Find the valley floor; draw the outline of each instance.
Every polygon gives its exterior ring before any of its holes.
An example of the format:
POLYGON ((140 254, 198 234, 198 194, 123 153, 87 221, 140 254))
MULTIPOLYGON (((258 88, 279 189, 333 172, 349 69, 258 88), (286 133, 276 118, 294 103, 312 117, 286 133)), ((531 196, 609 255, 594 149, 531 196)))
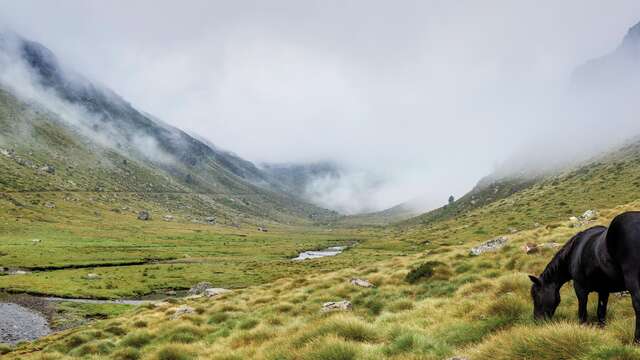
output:
MULTIPOLYGON (((299 274, 289 273, 273 281, 238 289, 218 297, 168 301, 134 309, 125 316, 99 321, 86 326, 59 333, 19 347, 5 356, 10 359, 61 359, 81 357, 93 358, 138 359, 441 359, 456 356, 482 359, 640 359, 640 349, 632 345, 634 318, 629 297, 613 296, 610 302, 609 319, 606 328, 579 325, 576 319, 577 303, 568 284, 562 291, 563 301, 553 322, 533 323, 527 274, 540 272, 555 251, 549 247, 527 255, 520 247, 526 243, 562 243, 580 229, 593 224, 608 224, 611 218, 622 211, 640 208, 640 201, 607 210, 602 208, 594 222, 580 225, 565 220, 544 224, 508 235, 507 245, 499 250, 476 256, 469 255, 470 247, 479 243, 452 243, 447 239, 427 244, 421 249, 407 247, 404 254, 388 252, 375 259, 367 241, 342 255, 307 263, 310 269, 299 274), (408 271, 430 261, 430 269, 418 282, 411 284, 405 281, 408 271), (347 311, 321 312, 324 302, 349 300, 354 308, 347 311), (351 285, 353 278, 365 279, 374 284, 374 289, 351 285), (358 254, 367 261, 354 261, 358 254)), ((398 248, 398 243, 386 243, 384 239, 397 238, 398 234, 386 233, 371 241, 372 246, 398 248)), ((589 310, 595 312, 595 299, 591 300, 589 310)))

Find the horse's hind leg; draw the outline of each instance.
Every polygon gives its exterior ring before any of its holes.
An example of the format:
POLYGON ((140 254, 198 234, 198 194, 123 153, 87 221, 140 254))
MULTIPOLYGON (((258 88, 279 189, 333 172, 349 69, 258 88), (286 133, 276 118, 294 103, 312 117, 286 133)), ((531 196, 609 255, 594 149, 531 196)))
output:
POLYGON ((640 285, 639 281, 638 276, 625 276, 625 284, 631 295, 632 300, 632 304, 634 309, 636 320, 635 324, 635 328, 634 343, 640 344, 640 285))
POLYGON ((598 320, 600 326, 604 326, 606 321, 607 304, 608 304, 609 293, 607 292, 601 292, 598 294, 599 296, 597 312, 598 320))
POLYGON ((579 321, 583 324, 587 322, 587 309, 588 297, 589 291, 582 286, 578 283, 574 281, 574 288, 578 301, 579 306, 578 313, 579 321))

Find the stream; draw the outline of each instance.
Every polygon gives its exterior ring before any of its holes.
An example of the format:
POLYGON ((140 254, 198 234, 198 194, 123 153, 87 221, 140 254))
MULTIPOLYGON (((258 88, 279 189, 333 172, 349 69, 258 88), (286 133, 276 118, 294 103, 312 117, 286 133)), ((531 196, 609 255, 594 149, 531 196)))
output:
POLYGON ((295 261, 300 261, 319 258, 331 256, 335 256, 343 252, 348 246, 333 246, 335 247, 330 247, 323 250, 313 251, 306 251, 302 252, 296 257, 291 260, 295 261))
POLYGON ((51 333, 48 321, 44 316, 37 312, 17 304, 9 303, 0 303, 0 343, 14 344, 23 341, 31 341, 51 333))

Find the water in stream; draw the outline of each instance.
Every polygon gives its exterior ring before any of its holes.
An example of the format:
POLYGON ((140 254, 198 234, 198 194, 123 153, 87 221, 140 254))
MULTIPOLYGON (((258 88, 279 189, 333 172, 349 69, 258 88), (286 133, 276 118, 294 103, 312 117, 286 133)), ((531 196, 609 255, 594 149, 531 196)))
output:
POLYGON ((51 333, 50 327, 46 318, 38 313, 25 307, 11 303, 0 303, 0 343, 14 344, 21 341, 31 341, 51 333))
POLYGON ((300 253, 297 257, 292 259, 294 261, 299 261, 318 258, 330 256, 334 256, 340 254, 343 250, 347 248, 346 246, 333 246, 335 247, 330 247, 326 249, 317 251, 305 251, 300 253))

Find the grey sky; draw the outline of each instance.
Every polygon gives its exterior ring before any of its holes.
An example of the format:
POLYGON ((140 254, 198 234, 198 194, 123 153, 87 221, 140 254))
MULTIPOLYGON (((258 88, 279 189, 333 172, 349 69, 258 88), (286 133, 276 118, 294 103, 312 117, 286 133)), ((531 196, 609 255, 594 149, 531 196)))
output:
POLYGON ((538 143, 554 133, 566 134, 578 121, 559 118, 553 103, 566 88, 570 71, 588 59, 609 53, 618 45, 628 28, 640 20, 640 1, 616 1, 312 1, 16 1, 0 0, 0 23, 47 46, 78 71, 110 87, 138 107, 178 127, 200 134, 218 145, 251 160, 273 162, 339 160, 354 171, 341 190, 326 201, 359 202, 350 211, 380 209, 422 194, 443 203, 451 192, 461 196, 482 176, 530 143, 538 143), (381 181, 364 196, 354 188, 371 186, 362 174, 370 174, 381 181))

